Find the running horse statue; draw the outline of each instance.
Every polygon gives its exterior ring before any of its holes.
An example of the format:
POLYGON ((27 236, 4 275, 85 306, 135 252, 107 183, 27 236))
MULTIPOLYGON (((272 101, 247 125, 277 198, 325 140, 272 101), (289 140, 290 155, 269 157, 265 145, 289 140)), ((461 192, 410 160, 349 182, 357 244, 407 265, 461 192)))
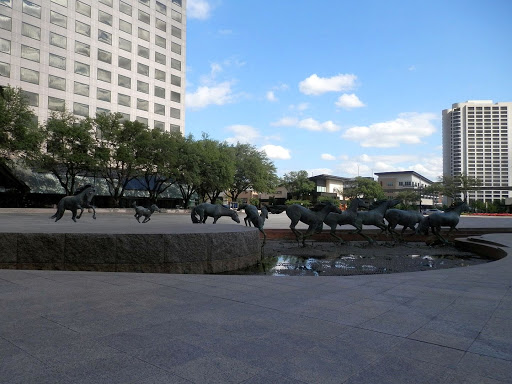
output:
POLYGON ((215 224, 220 217, 225 216, 230 216, 234 222, 240 223, 240 220, 236 211, 230 209, 221 205, 217 204, 206 203, 202 203, 194 207, 191 211, 191 219, 193 223, 205 223, 208 217, 213 217, 214 219, 213 224, 215 224), (196 217, 199 216, 199 219, 196 217))
POLYGON ((371 225, 376 226, 381 229, 381 233, 387 231, 387 227, 384 221, 384 216, 387 210, 391 208, 400 203, 400 200, 396 199, 391 200, 380 200, 373 203, 369 211, 363 211, 357 213, 357 217, 353 225, 356 229, 355 233, 359 234, 367 240, 370 244, 374 244, 375 242, 372 238, 362 233, 362 229, 363 225, 371 225))
POLYGON ((325 217, 324 222, 327 225, 331 228, 330 235, 339 240, 341 244, 345 242, 341 237, 336 235, 336 229, 338 225, 344 225, 348 224, 354 226, 355 221, 357 217, 358 208, 363 207, 368 208, 368 205, 362 199, 356 198, 352 199, 347 210, 341 213, 331 212, 325 217))
POLYGON ((160 212, 159 208, 156 204, 152 204, 149 208, 146 208, 142 206, 137 206, 135 201, 132 205, 135 210, 135 214, 134 216, 139 223, 140 223, 140 219, 143 215, 144 217, 143 222, 141 223, 145 223, 149 221, 151 216, 155 211, 160 212))
POLYGON ((457 229, 456 227, 459 222, 461 212, 469 209, 465 202, 457 202, 454 206, 447 209, 443 212, 437 212, 423 218, 417 228, 416 233, 421 234, 428 235, 429 228, 431 229, 433 234, 444 244, 448 244, 448 242, 440 233, 442 227, 450 227, 448 234, 457 229))
POLYGON ((268 210, 266 206, 262 205, 261 211, 260 215, 256 206, 249 204, 239 206, 238 210, 244 209, 247 216, 244 219, 245 225, 250 227, 251 223, 256 228, 264 235, 263 244, 264 245, 266 241, 266 234, 263 229, 264 224, 266 219, 268 219, 268 210))
POLYGON ((398 225, 402 225, 402 229, 400 235, 401 240, 403 240, 403 235, 407 228, 409 228, 416 232, 416 224, 422 221, 424 217, 419 211, 411 210, 389 209, 385 213, 384 217, 388 223, 387 228, 388 232, 393 236, 398 235, 394 228, 398 225))
POLYGON ((76 190, 73 196, 66 196, 62 198, 59 202, 57 206, 57 212, 49 218, 51 219, 55 218, 55 223, 62 218, 65 210, 70 210, 72 213, 72 220, 76 222, 76 219, 80 219, 82 215, 85 208, 89 208, 93 210, 93 219, 96 219, 95 208, 91 203, 92 200, 96 192, 96 190, 94 186, 90 184, 86 184, 76 190), (80 214, 77 215, 77 210, 80 209, 80 214))

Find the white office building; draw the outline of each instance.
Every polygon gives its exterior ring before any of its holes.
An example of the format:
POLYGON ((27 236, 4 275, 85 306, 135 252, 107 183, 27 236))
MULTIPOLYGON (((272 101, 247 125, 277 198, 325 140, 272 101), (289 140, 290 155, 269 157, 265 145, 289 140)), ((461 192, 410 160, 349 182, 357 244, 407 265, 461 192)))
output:
POLYGON ((40 122, 46 121, 52 111, 67 110, 77 115, 95 117, 98 112, 120 112, 125 119, 142 121, 151 128, 157 128, 167 131, 184 131, 185 114, 186 20, 186 0, 0 0, 0 85, 23 88, 40 122))
POLYGON ((512 193, 510 189, 512 174, 512 102, 501 102, 495 103, 491 100, 470 100, 466 102, 453 104, 451 109, 447 109, 442 111, 443 129, 443 174, 448 176, 465 175, 479 179, 484 183, 478 191, 470 191, 467 199, 485 201, 501 200, 512 197, 512 193))

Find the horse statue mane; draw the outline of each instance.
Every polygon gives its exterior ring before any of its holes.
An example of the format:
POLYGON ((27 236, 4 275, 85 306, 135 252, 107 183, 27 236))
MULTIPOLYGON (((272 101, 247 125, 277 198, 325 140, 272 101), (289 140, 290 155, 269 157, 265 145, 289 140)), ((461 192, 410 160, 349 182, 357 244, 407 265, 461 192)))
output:
POLYGON ((464 204, 464 201, 457 201, 459 202, 454 202, 454 204, 453 205, 449 207, 444 210, 445 212, 449 212, 454 210, 460 206, 464 204))
POLYGON ((93 186, 91 185, 93 184, 87 184, 83 186, 82 186, 75 190, 76 191, 72 194, 75 196, 79 194, 85 190, 93 186))

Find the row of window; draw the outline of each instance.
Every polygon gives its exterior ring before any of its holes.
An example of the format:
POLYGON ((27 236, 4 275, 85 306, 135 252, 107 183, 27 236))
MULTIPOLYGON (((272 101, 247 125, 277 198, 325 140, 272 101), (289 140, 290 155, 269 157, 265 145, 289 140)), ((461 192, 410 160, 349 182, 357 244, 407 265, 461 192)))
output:
MULTIPOLYGON (((121 0, 119 3, 119 10, 124 13, 131 15, 131 11, 132 7, 131 5, 121 0)), ((156 1, 155 6, 156 11, 165 15, 167 15, 167 6, 159 1, 156 1)), ((60 5, 64 7, 68 7, 68 0, 50 0, 54 3, 60 5)), ((12 8, 12 0, 0 0, 0 4, 12 8)), ((34 4, 27 0, 23 0, 24 5, 27 4, 28 8, 32 8, 37 9, 38 5, 34 4)), ((108 6, 113 7, 113 0, 98 0, 99 2, 108 6)), ((150 5, 150 0, 139 0, 139 4, 140 3, 149 7, 150 5)), ((182 7, 182 0, 172 0, 172 3, 182 7)), ((81 1, 76 0, 76 4, 81 1)), ((171 10, 175 12, 177 11, 171 10)))
MULTIPOLYGON (((64 111, 65 107, 65 103, 64 99, 48 96, 48 109, 55 111, 64 111)), ((82 103, 74 102, 73 107, 73 113, 74 113, 80 116, 89 116, 89 106, 82 103)), ((39 95, 35 93, 24 91, 23 93, 29 105, 36 107, 39 107, 39 95)), ((131 97, 127 95, 118 94, 118 105, 131 107, 131 97)), ((97 96, 99 100, 110 101, 110 91, 97 88, 97 96)), ((148 100, 138 99, 136 101, 136 108, 143 111, 149 111, 149 104, 148 100)), ((165 106, 160 104, 154 104, 154 113, 165 116, 165 106)), ((170 107, 170 117, 177 119, 180 119, 181 112, 180 109, 170 107)), ((75 93, 80 94, 79 86, 78 86, 75 93)), ((103 111, 109 111, 103 109, 103 111)))

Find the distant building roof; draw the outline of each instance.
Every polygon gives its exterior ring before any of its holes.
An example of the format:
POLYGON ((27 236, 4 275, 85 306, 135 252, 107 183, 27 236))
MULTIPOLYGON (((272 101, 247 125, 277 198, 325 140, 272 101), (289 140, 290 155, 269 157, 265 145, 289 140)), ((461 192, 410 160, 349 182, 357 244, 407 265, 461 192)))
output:
POLYGON ((414 171, 398 171, 394 172, 385 172, 375 173, 375 175, 384 177, 388 176, 389 177, 400 175, 413 175, 419 178, 428 183, 432 184, 433 182, 427 178, 420 174, 414 171))

